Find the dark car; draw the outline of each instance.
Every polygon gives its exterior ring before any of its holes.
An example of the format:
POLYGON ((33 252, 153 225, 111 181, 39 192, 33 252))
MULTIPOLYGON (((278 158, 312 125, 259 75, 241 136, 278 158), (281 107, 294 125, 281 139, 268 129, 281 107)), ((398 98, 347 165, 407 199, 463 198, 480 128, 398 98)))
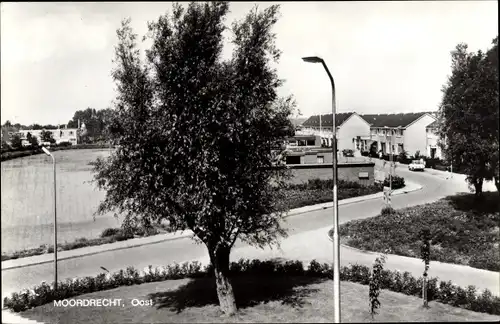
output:
POLYGON ((350 149, 344 149, 343 152, 343 156, 346 157, 354 157, 354 151, 350 149))

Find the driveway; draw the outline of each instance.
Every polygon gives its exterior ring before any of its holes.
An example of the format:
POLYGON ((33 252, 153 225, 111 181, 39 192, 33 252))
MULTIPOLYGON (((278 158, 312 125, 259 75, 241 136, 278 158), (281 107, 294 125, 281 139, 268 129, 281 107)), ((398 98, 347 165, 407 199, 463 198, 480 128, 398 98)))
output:
MULTIPOLYGON (((112 272, 131 266, 141 269, 149 265, 164 265, 172 263, 203 259, 207 254, 205 247, 194 243, 190 238, 181 239, 127 249, 108 252, 60 261, 58 265, 59 281, 67 278, 87 276, 94 276, 101 272, 101 266, 112 272)), ((457 192, 457 186, 454 181, 445 180, 427 173, 417 173, 402 169, 396 169, 396 173, 411 181, 422 185, 423 189, 415 192, 393 197, 392 201, 394 208, 401 208, 431 202, 443 197, 457 192)), ((2 270, 2 296, 38 284, 43 280, 48 281, 53 281, 53 264, 42 264, 27 267, 7 270, 2 270)), ((304 234, 332 226, 332 209, 324 209, 305 213, 290 217, 285 220, 285 227, 289 229, 289 237, 282 242, 300 242, 303 248, 307 241, 303 241, 304 234)), ((384 203, 380 200, 372 200, 339 206, 339 216, 341 223, 356 219, 360 219, 373 216, 383 207, 384 203)), ((237 258, 239 249, 248 248, 243 242, 236 242, 233 255, 237 258)), ((311 246, 312 251, 323 247, 311 246)), ((349 258, 344 253, 341 258, 349 258)), ((325 249, 331 249, 330 244, 325 249)))

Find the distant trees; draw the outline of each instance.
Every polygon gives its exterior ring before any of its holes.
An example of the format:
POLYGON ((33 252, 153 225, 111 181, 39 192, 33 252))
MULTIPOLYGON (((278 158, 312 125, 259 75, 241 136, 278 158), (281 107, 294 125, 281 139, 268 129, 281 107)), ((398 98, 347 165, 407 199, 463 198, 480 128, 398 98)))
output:
POLYGON ((80 125, 85 124, 85 132, 80 133, 81 140, 85 142, 104 141, 108 141, 110 136, 108 129, 114 115, 114 109, 109 108, 98 110, 89 107, 84 110, 79 110, 75 112, 73 119, 68 122, 68 128, 78 128, 78 121, 80 121, 80 125))
POLYGON ((467 52, 467 44, 459 44, 452 53, 452 73, 447 83, 443 88, 443 97, 439 112, 441 124, 440 129, 441 144, 447 160, 466 174, 468 183, 474 187, 476 195, 481 196, 483 180, 494 180, 498 191, 500 178, 499 169, 499 106, 498 53, 498 36, 492 42, 493 46, 486 52, 467 52))

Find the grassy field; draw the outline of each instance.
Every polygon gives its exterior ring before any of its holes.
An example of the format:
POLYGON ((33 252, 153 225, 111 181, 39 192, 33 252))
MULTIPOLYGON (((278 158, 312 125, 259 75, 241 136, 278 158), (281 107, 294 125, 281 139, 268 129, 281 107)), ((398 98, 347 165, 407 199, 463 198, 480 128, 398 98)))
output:
POLYGON ((467 265, 477 268, 500 272, 500 256, 498 251, 500 240, 499 232, 500 214, 500 200, 497 192, 485 192, 483 201, 475 202, 473 194, 464 194, 447 197, 436 202, 419 206, 398 210, 392 215, 381 215, 367 219, 354 221, 341 225, 339 233, 342 239, 347 245, 366 250, 380 252, 390 251, 389 253, 413 257, 420 257, 420 231, 425 228, 429 229, 432 237, 431 246, 431 260, 467 265))
MULTIPOLYGON (((51 159, 44 155, 34 155, 32 156, 1 162, 1 202, 2 252, 14 251, 52 243, 53 227, 53 172, 51 159)), ((99 217, 94 221, 93 215, 100 200, 104 198, 104 192, 97 191, 89 182, 92 178, 88 163, 100 156, 105 156, 109 155, 109 150, 95 150, 74 150, 53 152, 57 162, 57 194, 58 228, 59 242, 72 241, 79 237, 94 238, 99 236, 103 229, 120 226, 119 221, 110 215, 99 217)))
MULTIPOLYGON (((333 322, 333 284, 331 280, 303 277, 257 277, 244 276, 234 278, 233 285, 239 310, 235 317, 224 317, 218 307, 214 281, 212 278, 172 280, 119 288, 80 296, 78 299, 122 299, 122 307, 59 307, 49 304, 37 307, 19 314, 24 317, 48 323, 191 323, 208 323, 212 322, 228 323, 265 322, 269 323, 328 322, 333 322), (132 306, 133 299, 153 302, 153 306, 132 306)), ((379 312, 373 319, 368 310, 368 287, 356 283, 342 282, 341 287, 342 322, 406 322, 451 321, 455 322, 466 321, 498 321, 500 317, 481 313, 477 313, 431 301, 429 309, 423 309, 421 299, 383 290, 379 298, 381 305, 379 312)))

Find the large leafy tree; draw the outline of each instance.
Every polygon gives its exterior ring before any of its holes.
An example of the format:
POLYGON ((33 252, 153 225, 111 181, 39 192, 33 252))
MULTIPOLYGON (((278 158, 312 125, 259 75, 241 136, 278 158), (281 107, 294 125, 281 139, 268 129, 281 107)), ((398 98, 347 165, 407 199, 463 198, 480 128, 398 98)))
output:
POLYGON ((100 188, 106 190, 105 200, 100 204, 99 212, 113 211, 125 213, 127 222, 147 225, 167 218, 174 230, 191 229, 194 233, 193 239, 206 245, 214 270, 218 296, 221 308, 227 315, 236 312, 236 304, 228 274, 231 249, 237 239, 262 247, 277 243, 280 236, 287 235, 280 222, 285 208, 278 203, 285 181, 289 175, 280 157, 283 152, 281 144, 287 136, 293 135, 293 126, 289 120, 295 106, 291 98, 278 98, 277 89, 282 83, 272 65, 280 56, 272 29, 278 18, 278 6, 272 6, 262 11, 253 10, 242 20, 232 24, 234 50, 230 59, 222 60, 224 20, 230 6, 226 2, 190 3, 184 8, 178 4, 174 4, 172 13, 160 16, 158 20, 149 24, 148 36, 152 42, 151 48, 146 51, 146 63, 141 62, 136 36, 130 26, 130 20, 125 20, 117 32, 118 38, 113 75, 118 91, 115 110, 116 115, 110 127, 118 147, 108 159, 98 159, 94 164, 95 180, 100 188))
POLYGON ((492 47, 485 54, 481 51, 474 53, 468 52, 466 44, 459 44, 452 53, 452 73, 447 83, 443 88, 443 98, 440 108, 440 135, 444 151, 448 161, 466 173, 469 184, 474 187, 476 195, 480 196, 482 192, 483 181, 494 179, 498 190, 499 184, 499 130, 498 126, 499 114, 498 62, 498 38, 494 38, 492 47))

